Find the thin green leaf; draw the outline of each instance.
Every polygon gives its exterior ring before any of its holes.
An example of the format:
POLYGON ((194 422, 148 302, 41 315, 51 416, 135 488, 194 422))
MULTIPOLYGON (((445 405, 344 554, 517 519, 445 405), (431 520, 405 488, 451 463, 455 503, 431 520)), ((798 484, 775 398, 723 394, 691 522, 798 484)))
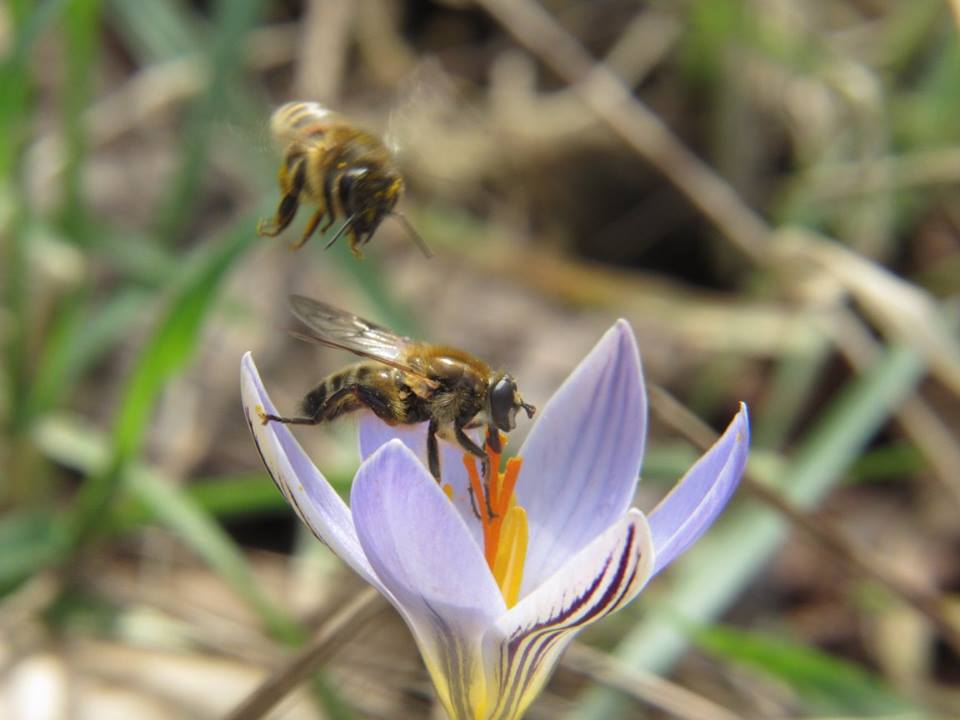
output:
POLYGON ((217 120, 225 120, 224 110, 229 86, 241 65, 245 37, 259 16, 264 5, 263 0, 221 0, 217 4, 212 28, 213 34, 205 46, 209 51, 210 80, 206 91, 198 97, 190 111, 183 135, 180 169, 171 184, 167 199, 160 210, 157 235, 162 238, 175 239, 180 235, 196 204, 195 200, 209 157, 209 151, 217 120))
POLYGON ((98 59, 101 6, 101 0, 74 0, 66 6, 63 17, 67 52, 71 61, 65 65, 66 80, 63 87, 62 121, 66 143, 66 162, 63 174, 63 203, 60 211, 61 225, 69 237, 79 239, 87 237, 87 226, 83 196, 81 174, 87 149, 87 132, 83 118, 92 94, 93 69, 98 59))
MULTIPOLYGON (((132 463, 124 473, 124 486, 129 489, 136 504, 126 512, 116 527, 128 528, 139 520, 156 519, 176 532, 183 542, 208 563, 251 608, 277 637, 287 642, 294 642, 301 637, 293 622, 262 593, 241 552, 218 524, 182 490, 177 488, 171 479, 162 476, 156 469, 132 463)), ((33 435, 34 441, 50 459, 79 472, 96 476, 109 463, 111 450, 107 437, 90 428, 79 419, 61 416, 48 418, 38 424, 33 435)), ((270 481, 264 476, 262 484, 279 495, 270 481)))
POLYGON ((145 470, 127 475, 127 486, 133 496, 142 502, 162 523, 170 528, 195 552, 206 561, 257 614, 274 636, 288 643, 295 643, 302 639, 302 633, 295 623, 263 594, 258 581, 251 571, 243 555, 223 529, 179 490, 153 473, 145 470))
POLYGON ((53 511, 46 509, 10 512, 0 519, 0 548, 4 549, 0 555, 0 596, 17 586, 22 580, 34 572, 36 568, 46 566, 61 553, 66 539, 56 522, 56 518, 53 511))
POLYGON ((750 668, 789 685, 805 703, 809 712, 836 714, 855 714, 859 716, 897 715, 906 718, 902 713, 911 712, 910 717, 924 717, 917 709, 898 696, 877 677, 852 663, 844 661, 811 647, 799 644, 781 637, 718 626, 693 630, 691 637, 697 645, 718 657, 750 668))
POLYGON ((73 511, 72 532, 79 543, 102 521, 127 465, 139 452, 156 399, 166 382, 187 364, 197 346, 203 321, 216 299, 220 285, 230 268, 253 239, 249 219, 244 219, 233 232, 216 244, 200 249, 189 265, 184 281, 153 334, 141 352, 139 359, 130 376, 114 421, 111 460, 102 472, 87 479, 73 511))

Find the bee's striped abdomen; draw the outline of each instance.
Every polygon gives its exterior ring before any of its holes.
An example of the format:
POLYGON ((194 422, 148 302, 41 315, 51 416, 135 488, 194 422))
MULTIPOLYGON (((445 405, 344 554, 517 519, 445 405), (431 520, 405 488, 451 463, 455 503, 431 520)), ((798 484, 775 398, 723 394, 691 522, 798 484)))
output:
POLYGON ((307 394, 302 403, 302 411, 305 416, 321 422, 335 419, 344 414, 365 408, 370 410, 388 423, 409 422, 406 404, 398 395, 398 388, 391 369, 365 363, 359 363, 327 377, 315 388, 307 394))
POLYGON ((316 388, 308 393, 302 402, 302 411, 305 416, 325 421, 332 420, 349 411, 359 409, 360 405, 354 394, 349 390, 355 383, 355 368, 349 368, 326 377, 316 388))
POLYGON ((298 141, 318 140, 322 138, 335 115, 332 111, 314 102, 295 101, 284 104, 275 111, 271 117, 271 132, 276 141, 283 145, 298 141))

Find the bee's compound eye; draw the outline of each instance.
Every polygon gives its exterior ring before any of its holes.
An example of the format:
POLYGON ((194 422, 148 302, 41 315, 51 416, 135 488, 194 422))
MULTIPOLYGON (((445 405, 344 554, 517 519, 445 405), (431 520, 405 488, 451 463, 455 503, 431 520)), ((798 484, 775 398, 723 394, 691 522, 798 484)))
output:
POLYGON ((513 430, 516 424, 515 417, 517 409, 516 398, 516 384, 510 376, 506 375, 499 379, 490 391, 491 419, 497 428, 506 432, 513 430))

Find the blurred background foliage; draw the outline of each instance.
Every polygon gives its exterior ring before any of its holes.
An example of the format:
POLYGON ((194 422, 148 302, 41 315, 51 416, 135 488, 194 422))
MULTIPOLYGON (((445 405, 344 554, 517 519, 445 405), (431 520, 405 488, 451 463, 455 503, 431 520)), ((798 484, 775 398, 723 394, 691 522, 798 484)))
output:
MULTIPOLYGON (((628 609, 585 634, 528 715, 535 718, 654 718, 959 717, 960 688, 960 364, 956 300, 960 291, 960 50, 956 3, 931 0, 500 0, 430 2, 389 0, 8 0, 0 6, 0 510, 0 716, 15 718, 221 718, 360 589, 360 583, 301 529, 264 473, 239 412, 238 363, 251 349, 280 408, 291 408, 318 379, 347 359, 290 340, 285 295, 303 292, 432 340, 459 345, 514 371, 527 398, 540 405, 613 319, 623 315, 636 330, 653 394, 652 439, 637 504, 649 509, 689 464, 713 427, 723 427, 742 398, 751 406, 755 436, 749 479, 716 529, 628 609), (395 142, 411 189, 403 208, 437 254, 427 263, 396 224, 384 224, 360 265, 343 246, 287 251, 306 218, 279 240, 258 239, 253 227, 276 206, 276 158, 265 129, 273 106, 296 97, 323 100, 395 142)), ((384 611, 366 625, 275 717, 428 717, 437 710, 411 640, 393 614, 384 611)), ((345 492, 358 461, 350 420, 297 435, 345 492)))

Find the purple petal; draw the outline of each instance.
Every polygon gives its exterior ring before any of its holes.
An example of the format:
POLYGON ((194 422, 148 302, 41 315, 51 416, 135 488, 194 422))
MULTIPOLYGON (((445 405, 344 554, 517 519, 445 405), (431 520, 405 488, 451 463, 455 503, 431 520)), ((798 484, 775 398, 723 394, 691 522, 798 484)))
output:
POLYGON ((529 550, 521 598, 625 513, 635 493, 644 447, 647 408, 638 351, 630 326, 621 319, 605 334, 544 407, 520 453, 525 461, 516 488, 518 501, 527 511, 529 523, 529 550))
MULTIPOLYGON (((398 439, 415 454, 423 465, 428 468, 426 445, 427 424, 389 426, 371 413, 364 412, 361 417, 359 431, 360 456, 365 459, 373 454, 380 447, 393 439, 398 439)), ((479 548, 483 547, 482 528, 474 513, 471 505, 468 476, 463 464, 463 450, 457 445, 440 438, 439 442, 442 482, 451 486, 453 493, 453 504, 464 520, 479 548)), ((476 442, 480 442, 480 432, 469 430, 467 432, 476 442)))
POLYGON ((269 414, 278 414, 263 385, 250 352, 243 356, 241 364, 241 391, 244 413, 262 459, 275 484, 299 516, 315 535, 368 582, 389 596, 375 575, 361 548, 349 509, 307 456, 286 425, 274 421, 264 425, 258 417, 257 406, 269 414))
POLYGON ((418 637, 432 631, 441 643, 447 635, 478 644, 483 631, 505 610, 504 601, 482 554, 458 513, 417 457, 397 439, 382 447, 363 463, 356 476, 351 492, 351 505, 360 542, 376 574, 393 595, 418 637))
POLYGON ((518 717, 547 680, 562 651, 579 630, 622 607, 640 591, 651 576, 655 559, 649 525, 641 512, 631 509, 574 556, 566 559, 561 568, 500 618, 484 638, 488 665, 499 669, 499 704, 491 717, 518 717))
POLYGON ((721 437, 696 463, 649 515, 656 553, 655 574, 672 562, 697 540, 708 529, 731 497, 743 473, 747 460, 750 438, 748 410, 742 402, 740 410, 721 437))

